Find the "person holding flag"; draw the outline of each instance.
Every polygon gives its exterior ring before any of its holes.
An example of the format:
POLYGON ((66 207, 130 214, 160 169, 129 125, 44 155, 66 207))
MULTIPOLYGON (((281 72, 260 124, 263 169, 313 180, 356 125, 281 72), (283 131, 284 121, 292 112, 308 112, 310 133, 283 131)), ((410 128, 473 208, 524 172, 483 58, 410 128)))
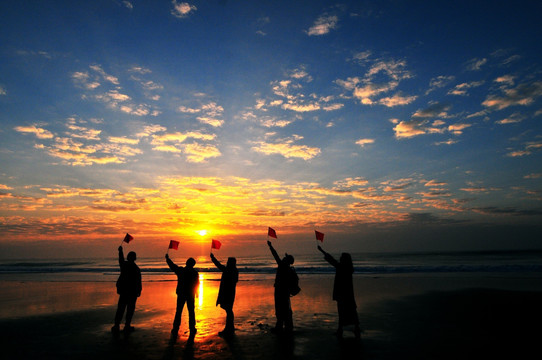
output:
MULTIPOLYGON (((176 265, 169 257, 168 253, 166 253, 165 258, 169 267, 177 276, 178 281, 176 289, 177 301, 176 311, 173 323, 173 327, 171 333, 176 336, 180 328, 182 312, 185 304, 189 313, 189 321, 190 337, 193 338, 197 332, 195 314, 195 297, 197 289, 199 285, 199 273, 194 268, 196 261, 192 258, 187 259, 185 267, 176 265)), ((176 250, 178 247, 178 242, 173 240, 170 243, 168 250, 172 248, 176 250)))
MULTIPOLYGON (((210 256, 213 263, 222 273, 216 304, 216 306, 220 305, 220 307, 226 311, 226 324, 224 330, 218 333, 221 336, 229 336, 233 335, 235 331, 234 324, 234 318, 233 307, 236 291, 236 285, 238 281, 238 270, 236 266, 236 257, 230 257, 228 258, 226 266, 222 265, 215 257, 211 250, 210 256)), ((212 249, 220 249, 220 242, 216 240, 212 240, 212 249)))
MULTIPOLYGON (((290 286, 294 272, 293 268, 290 266, 294 264, 294 257, 286 253, 284 258, 282 260, 268 239, 267 243, 272 254, 278 266, 277 268, 274 286, 275 311, 277 320, 276 325, 273 331, 278 333, 284 331, 291 333, 293 330, 293 315, 291 307, 290 294, 290 286)), ((269 227, 268 236, 277 238, 275 230, 269 227)))
POLYGON ((354 269, 352 259, 350 253, 342 253, 339 262, 335 258, 326 252, 318 245, 317 247, 319 251, 323 253, 325 260, 335 267, 336 271, 333 289, 333 300, 337 301, 339 321, 338 329, 336 334, 338 337, 342 337, 343 331, 343 327, 347 325, 354 325, 355 327, 354 332, 356 337, 359 338, 361 333, 357 311, 357 306, 355 300, 353 285, 353 275, 354 269))
MULTIPOLYGON (((119 295, 118 305, 115 317, 115 322, 112 328, 112 332, 119 332, 120 324, 126 309, 126 314, 124 331, 129 332, 135 330, 131 323, 134 312, 137 299, 141 294, 142 289, 141 272, 139 268, 136 264, 136 253, 132 251, 129 252, 125 261, 123 251, 122 245, 118 247, 118 258, 120 269, 120 275, 116 283, 117 292, 119 295)), ((134 238, 127 233, 125 238, 123 241, 128 243, 134 238)))

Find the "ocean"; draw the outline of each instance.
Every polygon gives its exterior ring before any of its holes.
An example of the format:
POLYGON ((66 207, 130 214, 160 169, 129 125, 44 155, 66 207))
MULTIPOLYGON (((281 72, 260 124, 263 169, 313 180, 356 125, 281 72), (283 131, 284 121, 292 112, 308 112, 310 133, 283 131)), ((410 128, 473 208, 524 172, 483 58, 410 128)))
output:
MULTIPOLYGON (((542 250, 515 251, 438 252, 400 253, 372 253, 352 254, 356 274, 362 276, 370 276, 390 274, 431 273, 542 273, 542 250)), ((95 259, 40 259, 24 260, 20 259, 0 260, 0 280, 39 281, 115 281, 119 273, 118 263, 116 257, 95 259)), ((253 275, 273 275, 277 269, 274 259, 270 256, 237 257, 238 270, 248 279, 253 275)), ((143 274, 143 281, 153 281, 176 280, 163 258, 139 258, 137 262, 143 274)), ((334 268, 325 261, 319 253, 314 255, 300 255, 296 257, 294 266, 298 274, 334 274, 334 268)), ((208 257, 198 257, 196 267, 200 273, 206 273, 209 279, 219 278, 220 274, 208 257)), ((217 257, 225 263, 227 259, 222 259, 218 253, 217 257)), ((174 259, 180 265, 185 265, 178 259, 174 259)), ((332 254, 338 259, 341 254, 332 254)))

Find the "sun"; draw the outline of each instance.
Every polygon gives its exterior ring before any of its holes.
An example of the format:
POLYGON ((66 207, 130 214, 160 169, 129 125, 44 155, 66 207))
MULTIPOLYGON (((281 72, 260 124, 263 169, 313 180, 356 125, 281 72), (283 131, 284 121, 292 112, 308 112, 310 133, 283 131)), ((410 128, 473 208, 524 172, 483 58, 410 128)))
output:
POLYGON ((196 231, 199 235, 203 237, 203 236, 207 235, 207 230, 203 229, 204 230, 200 230, 196 231))

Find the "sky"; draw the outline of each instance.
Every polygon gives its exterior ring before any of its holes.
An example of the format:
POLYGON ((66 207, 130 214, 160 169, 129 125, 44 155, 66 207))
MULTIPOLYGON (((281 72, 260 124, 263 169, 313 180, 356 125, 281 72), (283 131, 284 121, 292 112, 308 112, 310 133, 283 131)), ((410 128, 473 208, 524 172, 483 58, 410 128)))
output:
POLYGON ((542 248, 542 30, 540 1, 242 1, 114 0, 41 2, 20 0, 0 3, 0 257, 39 257, 102 256, 114 252, 127 231, 135 237, 130 246, 145 254, 163 254, 171 238, 181 241, 181 249, 206 252, 212 238, 221 240, 224 253, 247 254, 265 252, 268 226, 278 231, 277 248, 295 253, 315 250, 314 229, 325 234, 324 246, 337 251, 420 251, 518 249, 542 248))

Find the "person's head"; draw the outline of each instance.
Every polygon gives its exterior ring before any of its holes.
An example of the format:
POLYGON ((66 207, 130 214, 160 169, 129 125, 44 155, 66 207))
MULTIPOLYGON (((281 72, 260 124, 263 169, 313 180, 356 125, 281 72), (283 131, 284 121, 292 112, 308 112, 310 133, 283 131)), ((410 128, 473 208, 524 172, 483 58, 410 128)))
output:
POLYGON ((127 260, 131 262, 135 262, 136 260, 136 253, 134 251, 130 251, 127 256, 127 260))
POLYGON ((293 256, 286 253, 284 259, 283 257, 283 262, 288 265, 293 265, 294 263, 294 258, 293 256))
POLYGON ((187 258, 186 265, 187 267, 191 268, 195 266, 196 262, 192 257, 188 259, 187 258))
POLYGON ((351 255, 348 253, 342 253, 340 258, 340 262, 341 264, 349 267, 353 267, 353 264, 351 255))
POLYGON ((234 257, 229 257, 227 261, 227 262, 226 266, 229 267, 235 267, 236 265, 236 258, 234 257))
POLYGON ((340 260, 341 262, 348 263, 352 263, 352 259, 350 254, 348 253, 343 252, 341 255, 340 260))

